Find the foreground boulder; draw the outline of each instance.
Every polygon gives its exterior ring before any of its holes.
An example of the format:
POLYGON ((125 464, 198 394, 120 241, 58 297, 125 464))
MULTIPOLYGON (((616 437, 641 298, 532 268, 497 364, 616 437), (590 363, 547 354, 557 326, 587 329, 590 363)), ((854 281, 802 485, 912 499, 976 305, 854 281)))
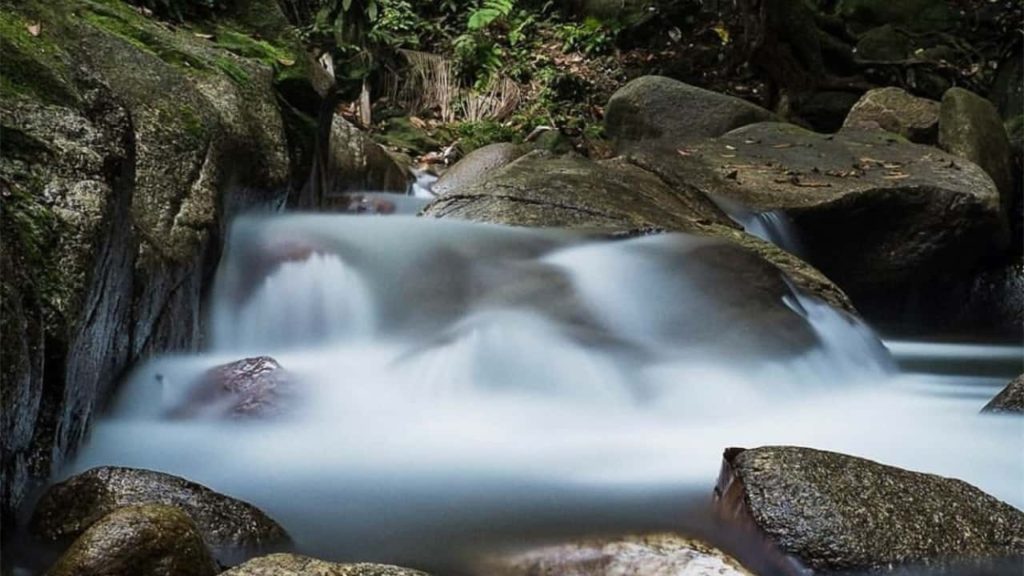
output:
POLYGON ((915 143, 934 145, 938 138, 940 102, 914 96, 899 87, 888 87, 871 90, 862 96, 849 112, 843 124, 843 128, 865 130, 880 129, 897 134, 915 143))
POLYGON ((1013 200, 1014 190, 1013 165, 1011 144, 1001 117, 993 104, 986 99, 962 88, 950 88, 942 98, 938 143, 944 150, 968 160, 982 167, 995 183, 1001 195, 1003 212, 1009 213, 1013 200))
POLYGON ((751 574, 734 559, 717 549, 698 541, 674 534, 663 533, 607 539, 596 539, 535 549, 490 560, 478 573, 499 576, 640 576, 698 574, 712 574, 720 576, 746 576, 751 574))
POLYGON ((181 405, 173 409, 169 415, 173 418, 204 417, 235 418, 256 418, 280 416, 289 410, 293 393, 293 379, 273 357, 260 356, 245 359, 212 368, 205 373, 181 405))
POLYGON ((303 556, 291 554, 274 554, 250 560, 222 574, 225 576, 428 576, 424 572, 395 566, 366 563, 342 564, 327 562, 303 556))
POLYGON ((41 498, 31 519, 30 527, 34 534, 50 541, 66 541, 79 536, 101 518, 120 508, 139 505, 158 504, 179 508, 191 517, 205 541, 219 558, 231 558, 237 551, 268 548, 286 543, 289 539, 283 528, 254 506, 218 493, 200 485, 175 476, 147 470, 117 467, 95 468, 52 486, 41 498))
POLYGON ((1024 414, 1024 373, 1012 381, 995 397, 984 407, 983 412, 990 413, 1007 413, 1024 414))
POLYGON ((614 141, 619 152, 628 147, 634 142, 644 140, 670 139, 719 136, 741 126, 769 120, 775 117, 771 112, 738 98, 709 91, 661 76, 644 76, 628 83, 612 95, 605 110, 605 123, 607 136, 614 141))
POLYGON ((46 576, 212 576, 219 571, 192 519, 177 507, 159 505, 122 507, 97 521, 77 539, 48 572, 46 576))
POLYGON ((714 495, 717 514, 733 525, 764 537, 781 551, 814 570, 827 571, 890 569, 898 564, 941 565, 981 559, 997 559, 1024 556, 1024 513, 962 481, 909 471, 842 454, 797 447, 767 447, 748 450, 728 448, 714 495))
POLYGON ((855 297, 890 294, 901 287, 925 283, 934 277, 968 270, 1004 238, 1005 231, 999 204, 999 195, 990 178, 978 166, 934 148, 913 144, 885 132, 845 130, 835 135, 817 134, 789 124, 759 123, 733 131, 719 138, 680 142, 674 150, 654 146, 632 152, 629 158, 640 165, 654 161, 673 166, 672 171, 707 195, 757 212, 780 211, 789 215, 806 252, 799 254, 855 297))

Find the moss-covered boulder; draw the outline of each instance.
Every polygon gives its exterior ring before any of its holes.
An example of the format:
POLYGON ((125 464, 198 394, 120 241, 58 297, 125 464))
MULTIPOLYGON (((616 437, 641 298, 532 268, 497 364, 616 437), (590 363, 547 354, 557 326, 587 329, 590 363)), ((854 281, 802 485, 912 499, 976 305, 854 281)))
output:
POLYGON ((524 152, 523 147, 508 143, 494 143, 474 150, 446 171, 433 185, 431 189, 434 194, 441 195, 453 192, 477 182, 488 176, 496 170, 522 156, 524 152))
POLYGON ((1001 117, 991 102, 967 90, 960 88, 952 88, 946 92, 942 99, 939 129, 939 145, 945 150, 981 166, 992 179, 1000 192, 1004 211, 1009 214, 1013 201, 1014 183, 1011 145, 1001 117))
POLYGON ((5 523, 31 477, 43 477, 81 442, 94 409, 118 376, 138 358, 159 351, 192 347, 199 335, 199 298, 212 274, 227 217, 252 204, 282 201, 293 165, 277 87, 284 76, 303 78, 305 62, 275 3, 260 0, 259 30, 246 25, 249 2, 239 2, 223 20, 204 24, 204 32, 163 23, 118 0, 65 0, 56 3, 28 0, 9 5, 0 14, 0 41, 5 63, 0 71, 0 172, 3 182, 2 235, 3 351, 2 380, 3 469, 0 473, 0 505, 5 523))
POLYGON ((250 560, 223 573, 223 576, 427 576, 426 573, 416 570, 387 565, 366 563, 343 564, 327 562, 312 558, 293 554, 275 554, 250 560))
POLYGON ((850 111, 843 124, 844 128, 867 130, 880 129, 897 134, 915 143, 934 145, 937 141, 940 109, 940 102, 913 96, 901 88, 888 87, 869 91, 860 98, 850 111))
POLYGON ((998 191, 981 168, 965 160, 930 147, 913 144, 886 132, 845 130, 835 135, 816 134, 790 124, 762 123, 735 130, 719 138, 698 140, 681 144, 677 154, 654 150, 642 152, 671 167, 677 176, 710 197, 741 205, 754 212, 781 211, 789 216, 805 250, 800 254, 856 299, 891 294, 894 289, 926 283, 938 276, 968 271, 1005 238, 1005 225, 1001 216, 998 191))
POLYGON ((161 505, 147 505, 121 508, 98 520, 76 540, 48 572, 46 576, 212 576, 219 571, 190 517, 178 508, 161 505))
POLYGON ((794 256, 743 232, 714 204, 698 191, 679 179, 686 175, 671 171, 675 165, 661 162, 662 155, 638 155, 597 162, 574 156, 552 156, 542 152, 532 152, 493 172, 485 179, 443 195, 424 209, 424 216, 450 217, 520 226, 566 228, 611 235, 628 235, 653 231, 685 232, 722 239, 755 253, 786 273, 803 289, 842 309, 853 310, 845 294, 820 273, 794 256))
POLYGON ((606 133, 620 151, 629 148, 636 141, 664 141, 668 145, 685 138, 718 136, 738 127, 772 119, 773 113, 743 100, 695 87, 676 80, 659 76, 645 76, 630 82, 615 92, 608 102, 605 112, 606 133))
POLYGON ((1005 413, 1024 414, 1024 373, 1012 381, 995 397, 984 407, 983 412, 988 413, 1005 413))
POLYGON ((95 468, 50 487, 37 504, 29 525, 33 534, 47 541, 62 542, 78 537, 100 519, 114 511, 129 506, 156 504, 179 508, 191 518, 203 539, 219 559, 231 560, 247 551, 274 548, 290 541, 283 528, 254 506, 218 493, 206 487, 172 475, 146 470, 116 467, 95 468))
POLYGON ((656 575, 711 574, 719 576, 747 576, 751 574, 734 559, 720 550, 697 540, 670 533, 649 534, 587 540, 537 548, 488 559, 477 573, 498 576, 647 576, 656 575))
POLYGON ((960 480, 904 470, 848 455, 797 447, 765 447, 748 450, 733 448, 726 451, 722 471, 715 489, 715 506, 720 516, 735 528, 762 536, 779 549, 817 572, 855 572, 888 571, 901 564, 938 565, 976 560, 1024 557, 1024 513, 960 480))

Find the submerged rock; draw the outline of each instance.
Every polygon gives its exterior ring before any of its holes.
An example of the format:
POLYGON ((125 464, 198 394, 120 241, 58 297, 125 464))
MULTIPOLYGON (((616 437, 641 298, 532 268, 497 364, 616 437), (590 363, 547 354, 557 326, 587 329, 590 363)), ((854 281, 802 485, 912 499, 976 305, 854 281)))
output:
POLYGON ((223 576, 428 576, 424 572, 395 566, 366 563, 343 564, 327 562, 303 556, 291 554, 274 554, 250 560, 223 573, 223 576))
POLYGON ((120 508, 96 521, 79 537, 48 572, 46 576, 212 576, 218 572, 218 568, 191 518, 177 507, 162 505, 146 505, 120 508))
POLYGON ((850 111, 843 124, 844 128, 865 130, 880 129, 897 134, 915 143, 932 145, 937 142, 939 121, 940 103, 929 99, 916 97, 897 86, 870 90, 860 98, 850 111))
POLYGON ((901 287, 928 282, 936 276, 967 271, 1005 238, 998 192, 985 172, 972 163, 930 147, 913 144, 885 132, 845 130, 835 135, 821 135, 788 124, 762 123, 741 128, 718 138, 681 143, 676 151, 653 148, 632 153, 639 164, 643 157, 657 157, 662 164, 673 164, 672 172, 709 196, 735 203, 755 212, 780 211, 788 215, 805 250, 801 255, 855 297, 891 292, 901 287))
POLYGON ((272 547, 290 541, 284 529, 260 510, 247 503, 215 492, 206 487, 172 475, 146 470, 117 467, 100 467, 74 476, 49 488, 40 500, 31 519, 30 528, 34 534, 50 541, 64 541, 79 536, 98 520, 116 510, 128 506, 159 504, 180 508, 192 518, 206 543, 219 558, 230 557, 238 551, 272 547))
POLYGON ((275 359, 268 356, 260 356, 245 359, 212 368, 205 373, 188 395, 183 404, 172 410, 169 415, 174 418, 183 418, 201 416, 240 418, 280 416, 288 411, 293 385, 292 378, 275 359))
POLYGON ((740 563, 723 552, 704 543, 674 534, 662 533, 605 539, 596 539, 545 547, 499 557, 484 563, 486 565, 477 573, 498 576, 667 576, 691 574, 697 575, 746 576, 750 574, 740 563))
POLYGON ((598 162, 575 156, 552 157, 541 152, 532 152, 496 171, 485 179, 439 198, 424 209, 425 216, 456 218, 512 225, 576 229, 617 236, 667 231, 692 233, 727 240, 757 254, 784 272, 802 289, 841 309, 852 311, 853 307, 843 292, 818 271, 798 258, 743 232, 715 205, 685 181, 686 175, 674 172, 675 161, 661 162, 662 156, 633 156, 598 162))
POLYGON ((455 191, 473 184, 486 177, 494 171, 522 156, 524 151, 521 147, 510 143, 494 143, 477 149, 471 152, 448 170, 433 184, 431 191, 438 196, 455 191))
POLYGON ((630 82, 615 92, 609 101, 605 113, 606 134, 621 152, 633 142, 645 140, 715 137, 742 126, 775 118, 771 112, 738 98, 709 91, 661 76, 644 76, 630 82))
POLYGON ((1012 381, 995 397, 983 408, 983 412, 988 413, 1007 413, 1024 414, 1024 373, 1012 381))
POLYGON ((944 150, 973 162, 983 168, 996 184, 1002 199, 1001 204, 1005 213, 1009 213, 1013 200, 1014 188, 1012 152, 1010 142, 1001 117, 993 104, 986 99, 962 88, 950 88, 942 98, 938 143, 944 150))
POLYGON ((748 450, 733 448, 727 450, 715 492, 717 514, 730 523, 759 534, 783 552, 817 571, 887 571, 900 564, 943 566, 969 560, 1024 556, 1024 513, 962 481, 905 470, 846 455, 799 447, 766 447, 748 450))

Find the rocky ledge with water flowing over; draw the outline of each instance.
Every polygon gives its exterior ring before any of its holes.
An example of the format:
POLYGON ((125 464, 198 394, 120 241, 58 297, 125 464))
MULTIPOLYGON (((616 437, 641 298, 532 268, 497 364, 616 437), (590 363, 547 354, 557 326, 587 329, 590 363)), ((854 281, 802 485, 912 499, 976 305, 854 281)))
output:
POLYGON ((1024 558, 1021 386, 1024 363, 1021 7, 1016 2, 922 0, 908 3, 768 1, 427 2, 419 0, 12 0, 0 3, 0 206, 2 431, 0 572, 5 576, 350 575, 1019 574, 1024 558))

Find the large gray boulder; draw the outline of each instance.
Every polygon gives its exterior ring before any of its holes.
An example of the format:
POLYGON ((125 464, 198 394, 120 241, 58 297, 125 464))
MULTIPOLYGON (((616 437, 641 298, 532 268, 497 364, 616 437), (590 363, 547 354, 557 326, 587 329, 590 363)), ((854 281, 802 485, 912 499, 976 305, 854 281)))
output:
POLYGON ((354 192, 385 192, 406 193, 412 179, 409 166, 402 166, 381 146, 374 141, 365 133, 339 115, 335 115, 332 122, 330 137, 330 149, 326 171, 327 180, 321 205, 328 208, 338 196, 354 192))
POLYGON ((445 172, 431 187, 431 191, 436 195, 440 196, 470 185, 483 179, 499 168, 513 161, 523 155, 525 151, 522 147, 509 143, 494 143, 477 149, 471 152, 445 172))
POLYGON ((868 91, 857 102, 850 111, 843 124, 844 128, 867 130, 880 129, 897 134, 915 143, 934 145, 937 141, 940 109, 940 102, 914 96, 899 87, 887 87, 868 91))
POLYGON ((1001 117, 993 104, 986 99, 962 88, 952 88, 943 95, 940 114, 939 144, 944 150, 968 160, 982 167, 995 183, 1001 195, 1003 211, 1008 214, 1013 203, 1014 187, 1013 166, 1011 145, 1001 117))
POLYGON ((721 239, 756 255, 786 273, 799 287, 841 309, 854 310, 847 297, 819 272, 796 257, 743 232, 715 205, 695 189, 676 179, 685 176, 671 171, 673 167, 657 161, 663 157, 655 155, 647 165, 623 158, 596 162, 573 156, 552 156, 534 151, 501 168, 483 180, 441 197, 425 208, 424 216, 447 217, 519 226, 565 228, 617 236, 662 231, 684 232, 721 239))
POLYGON ((726 451, 722 471, 715 489, 715 507, 721 517, 738 529, 756 533, 793 558, 816 571, 885 571, 899 565, 942 565, 959 562, 1024 556, 1024 513, 962 481, 905 470, 846 455, 800 447, 765 447, 748 450, 733 448, 726 451))
POLYGON ((497 557, 487 560, 477 573, 498 576, 653 576, 657 575, 710 574, 721 576, 747 576, 751 574, 737 561, 718 549, 696 540, 672 533, 651 534, 595 539, 543 547, 497 557))
POLYGON ((366 563, 343 564, 327 562, 312 558, 293 554, 274 554, 250 560, 223 573, 223 576, 428 576, 424 572, 395 566, 366 563))
POLYGON ((212 576, 219 571, 191 518, 177 507, 159 505, 122 507, 97 521, 77 539, 48 572, 46 576, 212 576))
POLYGON ((628 156, 637 164, 656 162, 708 196, 756 212, 782 212, 788 215, 805 250, 800 254, 855 298, 869 297, 928 282, 934 277, 967 271, 1005 238, 1005 226, 1001 216, 998 191, 981 168, 963 159, 926 146, 913 144, 886 132, 845 130, 835 135, 820 135, 789 124, 761 123, 737 129, 721 137, 680 144, 677 152, 638 149, 628 156))
POLYGON ((620 152, 638 141, 660 141, 669 144, 682 139, 701 137, 714 137, 748 124, 770 120, 775 117, 771 112, 738 98, 709 91, 661 76, 643 76, 628 83, 613 94, 605 110, 605 122, 607 137, 613 141, 620 152))
POLYGON ((254 506, 215 492, 206 487, 172 475, 146 470, 116 467, 100 467, 74 476, 49 488, 38 503, 31 519, 30 528, 35 535, 47 541, 67 541, 80 535, 101 518, 123 507, 153 504, 172 506, 181 509, 193 520, 204 540, 219 558, 230 559, 247 550, 259 550, 283 545, 290 540, 282 527, 254 506))
POLYGON ((1012 381, 995 397, 984 407, 983 412, 990 413, 1005 413, 1024 414, 1024 373, 1012 381))
MULTIPOLYGON (((0 178, 3 182, 3 209, 0 213, 0 287, 2 291, 0 380, 2 387, 0 506, 5 526, 34 478, 43 478, 77 447, 111 383, 137 360, 160 351, 188 349, 199 341, 200 296, 207 288, 227 218, 236 211, 259 203, 283 201, 291 174, 288 140, 275 88, 281 64, 274 58, 243 56, 186 29, 166 26, 124 3, 68 0, 57 10, 35 10, 36 3, 18 3, 5 8, 0 50, 5 56, 0 81, 0 178)), ((260 38, 289 54, 288 41, 261 27, 260 38)), ((260 12, 262 22, 286 21, 272 1, 260 12)), ((297 81, 302 75, 298 63, 289 68, 297 81)))

